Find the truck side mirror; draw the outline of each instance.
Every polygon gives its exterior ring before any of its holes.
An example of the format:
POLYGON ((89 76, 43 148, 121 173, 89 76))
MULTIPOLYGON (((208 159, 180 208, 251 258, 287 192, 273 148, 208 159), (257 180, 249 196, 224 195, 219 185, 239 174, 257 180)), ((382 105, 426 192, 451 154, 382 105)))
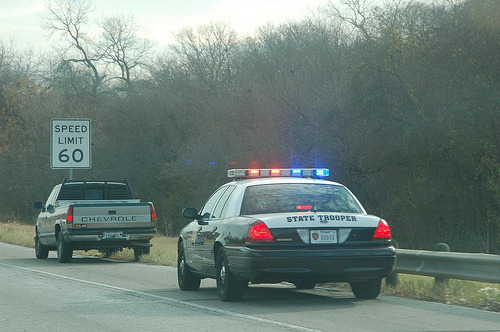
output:
POLYGON ((46 209, 48 209, 46 210, 50 213, 53 213, 55 211, 55 207, 51 204, 49 204, 46 209))

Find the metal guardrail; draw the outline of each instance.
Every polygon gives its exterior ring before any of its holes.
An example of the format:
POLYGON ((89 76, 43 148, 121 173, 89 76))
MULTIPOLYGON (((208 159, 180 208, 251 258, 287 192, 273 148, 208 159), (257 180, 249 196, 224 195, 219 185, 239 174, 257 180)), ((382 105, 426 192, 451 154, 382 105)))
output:
POLYGON ((396 266, 394 272, 398 273, 422 275, 443 278, 469 280, 493 283, 500 283, 500 256, 488 254, 448 252, 441 252, 417 250, 398 249, 396 266))

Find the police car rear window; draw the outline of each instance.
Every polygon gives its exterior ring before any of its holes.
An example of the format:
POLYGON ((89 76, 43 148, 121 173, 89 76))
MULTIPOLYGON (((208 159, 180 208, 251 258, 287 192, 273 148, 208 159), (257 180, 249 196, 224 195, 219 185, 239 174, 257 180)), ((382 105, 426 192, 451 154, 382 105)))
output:
POLYGON ((351 194, 343 186, 323 184, 266 184, 247 187, 244 195, 240 214, 244 215, 290 212, 304 212, 308 211, 329 212, 363 213, 362 209, 351 194))

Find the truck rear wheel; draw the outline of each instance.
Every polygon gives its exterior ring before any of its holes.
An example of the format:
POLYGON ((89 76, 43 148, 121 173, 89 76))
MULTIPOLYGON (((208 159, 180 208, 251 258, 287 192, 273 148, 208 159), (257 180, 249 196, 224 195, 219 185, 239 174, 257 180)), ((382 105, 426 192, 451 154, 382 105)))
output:
POLYGON ((57 249, 58 261, 62 263, 67 263, 71 261, 72 257, 73 251, 70 245, 65 242, 62 236, 62 232, 58 232, 57 239, 57 249))
POLYGON ((37 259, 45 259, 48 257, 49 251, 48 247, 45 246, 40 243, 39 239, 39 235, 37 230, 36 229, 35 239, 34 237, 35 245, 35 254, 37 259))
MULTIPOLYGON (((150 249, 152 249, 148 246, 141 246, 139 247, 133 247, 135 261, 139 261, 141 256, 150 254, 150 249)), ((148 245, 150 244, 149 240, 148 242, 146 242, 144 243, 148 245)))
POLYGON ((119 250, 117 249, 100 249, 99 252, 103 254, 105 258, 109 258, 115 253, 119 250))
POLYGON ((141 256, 142 256, 143 252, 143 248, 141 247, 134 247, 133 249, 134 253, 134 257, 135 261, 139 261, 141 256))

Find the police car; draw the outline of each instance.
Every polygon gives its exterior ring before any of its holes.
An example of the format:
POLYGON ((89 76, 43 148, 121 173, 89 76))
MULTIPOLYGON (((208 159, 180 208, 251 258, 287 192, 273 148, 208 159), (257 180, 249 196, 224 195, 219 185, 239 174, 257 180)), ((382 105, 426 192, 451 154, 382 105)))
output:
POLYGON ((218 188, 199 211, 195 208, 183 209, 183 216, 192 220, 180 233, 178 245, 178 285, 183 290, 198 290, 202 278, 216 278, 218 294, 222 301, 239 301, 249 284, 288 282, 292 283, 299 289, 313 289, 317 283, 332 282, 348 282, 356 298, 375 299, 380 293, 381 279, 393 271, 396 257, 395 248, 390 244, 391 234, 389 224, 379 217, 368 215, 357 199, 344 185, 323 179, 330 174, 328 169, 231 169, 227 175, 235 180, 218 188))

